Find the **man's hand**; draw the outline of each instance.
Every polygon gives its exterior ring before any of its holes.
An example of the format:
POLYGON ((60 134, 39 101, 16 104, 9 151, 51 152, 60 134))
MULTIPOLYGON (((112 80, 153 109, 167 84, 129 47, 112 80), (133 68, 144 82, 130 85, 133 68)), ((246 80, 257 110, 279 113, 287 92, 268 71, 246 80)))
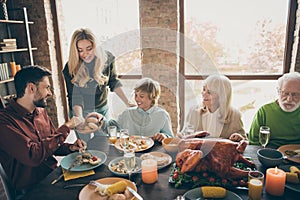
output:
POLYGON ((156 133, 155 135, 151 137, 152 139, 160 142, 165 138, 167 138, 167 136, 161 133, 156 133))
POLYGON ((71 151, 75 151, 84 152, 86 150, 87 146, 86 142, 80 139, 77 139, 73 145, 70 145, 70 149, 71 151))

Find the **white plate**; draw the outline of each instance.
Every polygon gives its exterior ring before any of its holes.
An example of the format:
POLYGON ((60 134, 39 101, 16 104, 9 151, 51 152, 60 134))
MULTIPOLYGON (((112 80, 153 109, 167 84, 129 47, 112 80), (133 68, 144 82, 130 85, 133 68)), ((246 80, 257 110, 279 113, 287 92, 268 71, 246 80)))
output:
MULTIPOLYGON (((113 172, 112 166, 113 164, 117 164, 118 163, 125 158, 121 157, 118 157, 116 158, 111 161, 110 162, 108 165, 109 170, 113 173, 118 176, 124 177, 128 177, 128 173, 122 173, 114 171, 113 172)), ((134 169, 133 173, 137 173, 140 172, 141 168, 141 159, 138 157, 136 157, 136 162, 137 166, 135 170, 134 169)))
MULTIPOLYGON (((141 152, 149 149, 154 145, 154 141, 151 138, 143 136, 144 137, 140 136, 130 136, 129 139, 131 141, 144 140, 147 146, 147 148, 131 148, 135 150, 135 152, 141 152)), ((115 146, 118 150, 123 151, 123 149, 120 143, 120 138, 115 142, 115 146)))
MULTIPOLYGON (((95 186, 88 184, 80 191, 79 196, 79 200, 94 200, 99 199, 102 197, 93 190, 95 190, 95 186)), ((137 188, 135 184, 128 180, 123 178, 111 177, 106 177, 108 178, 104 178, 97 180, 96 181, 102 184, 112 184, 123 180, 127 182, 127 186, 128 186, 137 191, 137 188)), ((132 200, 136 199, 137 198, 133 197, 129 199, 132 200)))
MULTIPOLYGON (((202 196, 202 192, 201 187, 197 187, 199 188, 195 188, 186 192, 183 196, 190 199, 204 200, 206 199, 202 196)), ((219 198, 217 199, 228 200, 242 200, 242 198, 235 193, 228 190, 226 190, 226 197, 224 198, 219 198)))
POLYGON ((161 169, 167 166, 171 163, 172 163, 172 157, 169 155, 165 153, 161 152, 149 152, 151 153, 147 153, 143 154, 140 156, 141 160, 145 160, 146 159, 151 158, 156 160, 158 165, 158 169, 161 169))
MULTIPOLYGON (((91 156, 96 156, 101 159, 101 162, 96 165, 86 164, 81 164, 77 165, 70 170, 71 171, 86 171, 95 168, 99 166, 105 162, 107 158, 107 155, 103 152, 95 150, 88 150, 87 152, 91 153, 93 155, 91 156)), ((68 169, 72 163, 73 163, 76 161, 76 157, 81 154, 78 152, 74 152, 64 157, 61 161, 61 167, 65 169, 68 169)))

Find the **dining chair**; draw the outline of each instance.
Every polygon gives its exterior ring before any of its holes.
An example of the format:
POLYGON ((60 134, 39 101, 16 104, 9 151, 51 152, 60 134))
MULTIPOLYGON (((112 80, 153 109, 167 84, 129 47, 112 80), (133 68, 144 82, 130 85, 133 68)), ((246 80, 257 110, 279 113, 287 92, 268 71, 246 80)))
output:
POLYGON ((8 181, 6 174, 3 168, 1 162, 0 164, 0 175, 1 173, 0 180, 0 200, 13 200, 14 198, 14 192, 8 181))

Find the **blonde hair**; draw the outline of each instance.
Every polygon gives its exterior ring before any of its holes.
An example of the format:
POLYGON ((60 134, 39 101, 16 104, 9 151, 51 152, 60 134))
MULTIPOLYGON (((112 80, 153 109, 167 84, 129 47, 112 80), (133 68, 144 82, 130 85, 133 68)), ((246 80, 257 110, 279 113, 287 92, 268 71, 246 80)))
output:
POLYGON ((228 121, 232 112, 231 106, 232 88, 229 78, 223 75, 210 75, 205 79, 204 84, 205 86, 206 84, 209 89, 209 90, 217 94, 219 103, 220 115, 219 119, 223 122, 224 122, 228 121))
POLYGON ((99 46, 97 47, 96 37, 95 36, 91 31, 91 30, 85 28, 76 29, 72 36, 70 46, 68 62, 69 70, 69 74, 73 77, 72 82, 73 83, 77 83, 80 87, 84 87, 88 81, 92 78, 93 78, 97 81, 99 85, 103 85, 103 81, 107 81, 108 78, 101 73, 106 65, 107 60, 107 56, 103 49, 99 46), (80 59, 77 47, 77 43, 81 40, 86 40, 90 41, 95 52, 95 56, 96 58, 94 72, 93 77, 89 77, 92 75, 89 75, 88 71, 82 60, 80 59))
POLYGON ((161 91, 160 84, 156 81, 150 78, 141 78, 136 84, 134 88, 134 92, 136 92, 140 91, 148 93, 149 97, 152 101, 151 107, 152 106, 156 104, 157 104, 161 91))

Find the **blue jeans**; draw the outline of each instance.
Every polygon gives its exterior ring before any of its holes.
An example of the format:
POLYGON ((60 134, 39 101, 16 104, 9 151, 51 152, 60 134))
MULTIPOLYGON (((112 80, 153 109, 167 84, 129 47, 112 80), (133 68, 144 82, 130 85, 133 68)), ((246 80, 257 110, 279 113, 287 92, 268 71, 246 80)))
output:
MULTIPOLYGON (((104 136, 102 135, 106 136, 106 132, 105 134, 101 129, 93 133, 89 134, 84 134, 78 133, 76 130, 75 132, 78 139, 81 139, 85 141, 86 142, 87 142, 95 136, 97 135, 100 136, 104 136)), ((86 117, 86 115, 92 112, 96 112, 103 115, 106 118, 110 117, 108 115, 108 105, 106 105, 102 107, 103 108, 92 110, 84 110, 83 112, 83 116, 86 117)))

